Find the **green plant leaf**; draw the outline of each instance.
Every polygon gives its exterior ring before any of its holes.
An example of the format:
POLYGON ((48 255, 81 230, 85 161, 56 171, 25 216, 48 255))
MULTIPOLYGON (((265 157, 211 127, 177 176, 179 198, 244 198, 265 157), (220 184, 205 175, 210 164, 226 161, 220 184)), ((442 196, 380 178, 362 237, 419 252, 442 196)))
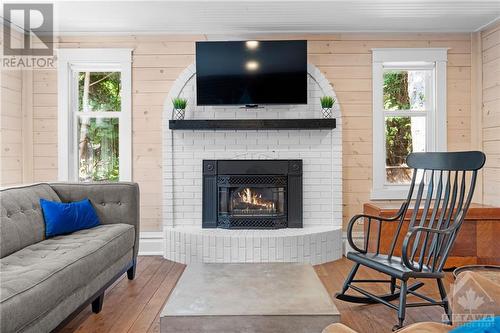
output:
POLYGON ((176 109, 185 109, 187 106, 187 99, 181 98, 179 97, 177 97, 172 99, 173 107, 176 109))
POLYGON ((324 108, 332 108, 334 104, 336 101, 333 97, 329 96, 324 96, 320 98, 321 107, 324 108))

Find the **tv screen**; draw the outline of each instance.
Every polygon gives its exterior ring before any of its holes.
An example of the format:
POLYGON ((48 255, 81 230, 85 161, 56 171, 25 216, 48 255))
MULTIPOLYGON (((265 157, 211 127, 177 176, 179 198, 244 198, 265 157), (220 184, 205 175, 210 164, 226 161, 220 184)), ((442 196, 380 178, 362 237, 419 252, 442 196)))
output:
POLYGON ((238 105, 261 104, 307 104, 307 41, 301 40, 299 41, 256 41, 196 42, 196 49, 197 105, 238 105))

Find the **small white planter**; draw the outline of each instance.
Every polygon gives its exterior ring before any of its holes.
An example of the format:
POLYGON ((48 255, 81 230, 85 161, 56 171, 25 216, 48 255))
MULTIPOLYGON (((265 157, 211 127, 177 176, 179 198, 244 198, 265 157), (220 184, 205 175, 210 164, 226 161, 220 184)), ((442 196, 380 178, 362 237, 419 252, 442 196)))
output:
POLYGON ((323 118, 327 119, 332 118, 332 108, 322 108, 322 110, 323 118))
POLYGON ((174 107, 174 119, 177 120, 183 120, 185 117, 185 109, 175 109, 174 107))

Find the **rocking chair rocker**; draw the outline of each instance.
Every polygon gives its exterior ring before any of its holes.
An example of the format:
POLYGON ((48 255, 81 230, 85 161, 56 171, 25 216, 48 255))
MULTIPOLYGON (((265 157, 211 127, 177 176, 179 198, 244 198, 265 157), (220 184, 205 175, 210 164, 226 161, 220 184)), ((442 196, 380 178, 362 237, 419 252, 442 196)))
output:
POLYGON ((462 224, 472 199, 478 170, 485 164, 485 155, 477 150, 469 152, 450 152, 412 153, 407 158, 407 165, 413 169, 413 174, 408 195, 397 214, 392 219, 362 214, 354 216, 349 222, 347 232, 349 245, 356 251, 347 253, 347 258, 356 262, 346 279, 341 292, 336 294, 336 298, 349 302, 369 304, 381 303, 397 311, 399 320, 392 330, 402 328, 405 318, 406 307, 435 306, 443 306, 450 324, 452 318, 443 281, 445 263, 462 224), (439 301, 415 291, 424 285, 420 281, 408 287, 408 279, 436 279, 441 301, 439 301), (380 237, 384 223, 398 223, 388 254, 380 254, 380 237), (390 280, 359 280, 354 279, 360 264, 390 276, 390 280), (363 250, 354 244, 352 236, 354 225, 361 218, 367 223, 363 250), (384 295, 376 295, 359 287, 353 283, 390 283, 390 292, 384 295), (408 231, 403 239, 401 257, 393 255, 399 238, 403 223, 408 223, 408 231), (376 246, 369 247, 372 220, 378 222, 377 236, 370 241, 376 241, 376 246), (425 302, 406 303, 408 293, 418 297, 425 302), (414 207, 409 221, 404 219, 410 204, 414 207), (346 294, 349 288, 350 288, 366 297, 346 294), (398 306, 389 302, 399 298, 398 306), (377 249, 374 253, 367 252, 370 248, 377 249), (417 215, 422 204, 422 215, 417 215), (415 196, 413 190, 418 187, 415 196))

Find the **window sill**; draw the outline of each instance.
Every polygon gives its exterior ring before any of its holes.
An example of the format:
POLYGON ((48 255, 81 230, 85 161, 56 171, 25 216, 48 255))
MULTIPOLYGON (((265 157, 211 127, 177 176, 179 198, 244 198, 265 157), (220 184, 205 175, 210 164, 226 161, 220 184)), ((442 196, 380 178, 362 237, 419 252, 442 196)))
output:
POLYGON ((409 189, 409 186, 403 186, 399 187, 398 185, 398 188, 392 188, 372 189, 370 200, 403 200, 407 198, 409 189))

